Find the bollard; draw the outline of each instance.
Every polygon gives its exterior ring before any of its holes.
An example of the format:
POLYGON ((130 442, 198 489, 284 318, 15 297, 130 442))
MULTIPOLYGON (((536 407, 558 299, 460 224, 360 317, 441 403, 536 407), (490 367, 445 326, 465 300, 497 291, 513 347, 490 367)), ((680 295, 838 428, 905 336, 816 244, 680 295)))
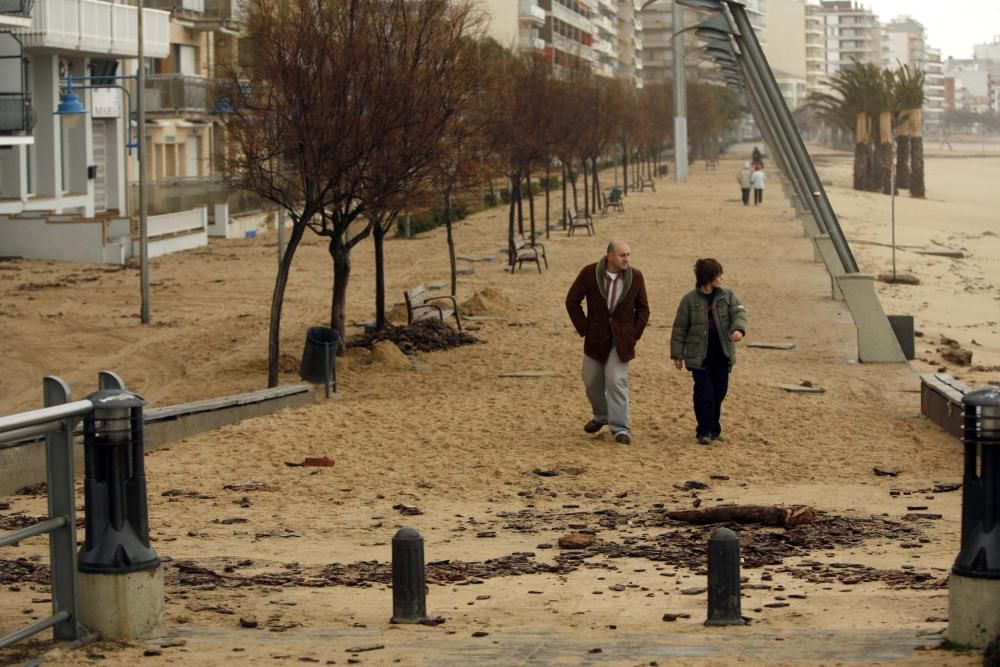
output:
POLYGON ((949 614, 948 639, 957 644, 982 648, 1000 633, 1000 387, 984 387, 966 393, 963 398, 964 426, 964 462, 961 537, 961 547, 951 572, 949 583, 949 614))
POLYGON ((423 539, 417 530, 410 528, 402 528, 393 536, 392 545, 393 613, 391 623, 420 623, 427 620, 426 605, 426 584, 424 566, 424 546, 423 539))
POLYGON ((81 621, 90 629, 109 639, 136 639, 160 636, 164 631, 163 575, 158 556, 150 546, 144 461, 142 398, 121 388, 107 388, 86 397, 94 404, 93 411, 84 418, 85 504, 85 538, 78 557, 81 621))
POLYGON ((741 611, 740 571, 740 549, 738 536, 731 529, 720 527, 713 531, 708 544, 708 615, 705 626, 745 625, 741 611))

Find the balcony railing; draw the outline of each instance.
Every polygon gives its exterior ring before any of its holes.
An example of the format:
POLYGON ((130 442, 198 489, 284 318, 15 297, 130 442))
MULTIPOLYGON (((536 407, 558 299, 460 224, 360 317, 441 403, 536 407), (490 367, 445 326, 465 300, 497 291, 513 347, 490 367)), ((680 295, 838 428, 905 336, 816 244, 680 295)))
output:
MULTIPOLYGON (((117 57, 137 57, 138 33, 136 7, 97 0, 37 0, 30 27, 12 29, 25 49, 40 48, 109 55, 117 57)), ((151 58, 165 58, 169 52, 169 12, 144 8, 144 56, 151 58)))
POLYGON ((143 100, 144 109, 148 112, 181 112, 185 111, 205 113, 209 112, 208 99, 208 90, 209 80, 202 77, 177 74, 179 75, 147 75, 143 100))
POLYGON ((176 11, 200 13, 204 12, 205 6, 204 0, 144 0, 144 6, 148 8, 169 11, 176 11))
POLYGON ((537 23, 542 26, 545 23, 546 15, 545 11, 533 0, 520 0, 518 12, 520 17, 537 23))
POLYGON ((0 14, 28 17, 34 4, 34 0, 0 0, 0 14))
MULTIPOLYGON (((148 191, 148 215, 157 215, 188 210, 201 205, 208 206, 208 217, 210 222, 214 222, 214 204, 228 203, 230 216, 251 213, 263 210, 264 204, 259 196, 251 192, 232 188, 218 178, 195 177, 156 181, 149 184, 148 191)), ((129 199, 132 216, 137 215, 138 187, 137 183, 130 183, 130 195, 129 199)))
POLYGON ((203 0, 205 17, 237 22, 241 22, 245 21, 245 14, 240 0, 203 0))
POLYGON ((22 93, 0 93, 0 133, 5 134, 21 133, 29 134, 33 128, 35 119, 34 109, 31 104, 30 95, 22 93))
POLYGON ((527 50, 545 51, 546 43, 544 39, 527 36, 522 36, 519 42, 520 48, 527 50))

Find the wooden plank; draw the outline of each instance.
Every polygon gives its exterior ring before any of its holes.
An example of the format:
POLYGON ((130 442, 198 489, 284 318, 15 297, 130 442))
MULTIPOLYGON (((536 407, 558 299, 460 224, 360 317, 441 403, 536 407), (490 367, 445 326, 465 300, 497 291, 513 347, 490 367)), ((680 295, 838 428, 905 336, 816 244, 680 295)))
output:
POLYGON ((557 375, 557 373, 551 371, 531 370, 527 370, 525 371, 518 371, 502 373, 498 374, 498 377, 503 378, 528 378, 549 377, 553 377, 557 375))
POLYGON ((502 316, 484 316, 464 315, 463 319, 471 322, 494 321, 504 321, 506 318, 502 316))
POLYGON ((776 385, 776 387, 792 393, 825 393, 825 389, 817 387, 808 387, 799 385, 783 384, 776 385))
POLYGON ((790 350, 795 348, 797 344, 791 343, 759 343, 755 342, 753 343, 748 343, 746 347, 767 349, 790 350))
POLYGON ((958 259, 964 258, 965 256, 963 251, 944 250, 917 250, 917 254, 932 256, 937 256, 958 259))

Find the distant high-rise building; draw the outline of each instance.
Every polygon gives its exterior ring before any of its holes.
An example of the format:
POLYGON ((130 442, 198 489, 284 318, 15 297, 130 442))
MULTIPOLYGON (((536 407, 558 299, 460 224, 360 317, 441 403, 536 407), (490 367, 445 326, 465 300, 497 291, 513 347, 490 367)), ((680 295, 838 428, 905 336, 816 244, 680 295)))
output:
POLYGON ((923 108, 924 132, 933 133, 940 133, 946 104, 944 66, 941 60, 940 50, 932 48, 927 44, 925 28, 922 23, 909 16, 900 16, 885 24, 884 29, 888 48, 886 66, 894 69, 900 66, 905 66, 913 70, 923 71, 925 76, 925 102, 923 108))
POLYGON ((491 19, 489 34, 504 46, 542 54, 551 62, 556 73, 564 72, 567 68, 582 64, 601 76, 627 78, 638 85, 638 73, 641 68, 641 23, 638 19, 635 0, 485 0, 485 8, 491 19))
POLYGON ((979 60, 1000 62, 1000 34, 994 37, 992 42, 974 45, 974 59, 979 60))
POLYGON ((807 86, 810 91, 828 91, 827 79, 855 62, 869 62, 881 65, 887 64, 888 47, 878 17, 869 9, 851 0, 825 0, 817 5, 806 5, 806 40, 807 86))

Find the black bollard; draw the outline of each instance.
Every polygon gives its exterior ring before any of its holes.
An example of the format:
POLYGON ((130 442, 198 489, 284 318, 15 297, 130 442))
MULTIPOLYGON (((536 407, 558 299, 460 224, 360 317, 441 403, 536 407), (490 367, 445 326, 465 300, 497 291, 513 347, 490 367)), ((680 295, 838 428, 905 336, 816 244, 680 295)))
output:
POLYGON ((393 615, 391 623, 420 623, 427 620, 426 605, 426 583, 424 565, 424 542, 418 531, 412 528, 401 528, 393 537, 392 546, 393 615))
POLYGON ((708 544, 708 615, 705 625, 710 626, 744 625, 741 609, 740 572, 740 549, 738 536, 731 529, 720 527, 713 531, 708 544))
POLYGON ((1000 579, 1000 387, 984 387, 966 393, 963 398, 965 450, 961 534, 961 550, 952 569, 954 574, 972 578, 1000 579))
POLYGON ((84 493, 86 506, 84 543, 79 553, 78 568, 80 572, 101 574, 122 573, 156 569, 160 562, 149 541, 146 482, 144 468, 143 424, 142 407, 145 401, 138 395, 120 389, 104 389, 87 397, 94 405, 93 411, 84 418, 84 446, 85 468, 84 493))

